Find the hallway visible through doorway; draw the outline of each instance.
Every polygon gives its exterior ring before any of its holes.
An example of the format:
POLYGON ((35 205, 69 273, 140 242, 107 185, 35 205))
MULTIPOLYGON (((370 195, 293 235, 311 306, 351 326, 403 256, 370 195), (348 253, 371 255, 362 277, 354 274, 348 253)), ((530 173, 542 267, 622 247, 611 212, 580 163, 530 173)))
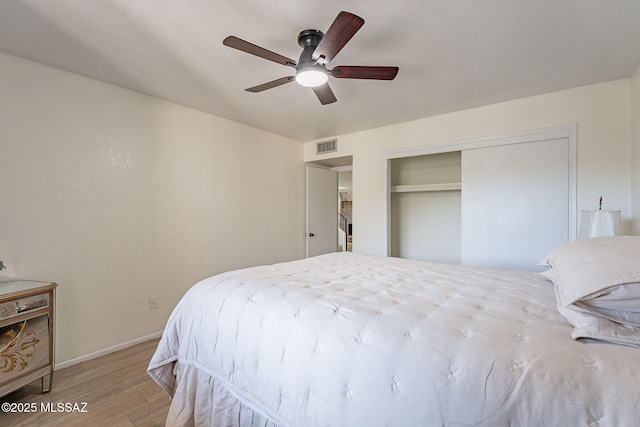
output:
POLYGON ((342 170, 338 171, 338 215, 339 219, 338 240, 338 251, 352 251, 352 233, 353 229, 352 222, 352 171, 350 166, 342 170))

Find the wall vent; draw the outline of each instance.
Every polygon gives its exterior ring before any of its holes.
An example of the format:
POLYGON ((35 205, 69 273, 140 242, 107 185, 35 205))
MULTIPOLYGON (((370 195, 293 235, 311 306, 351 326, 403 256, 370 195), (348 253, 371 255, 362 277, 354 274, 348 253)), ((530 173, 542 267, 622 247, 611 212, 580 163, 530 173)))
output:
POLYGON ((317 145, 316 154, 319 154, 331 152, 336 152, 337 150, 337 139, 333 139, 333 140, 324 141, 322 142, 318 142, 317 145))

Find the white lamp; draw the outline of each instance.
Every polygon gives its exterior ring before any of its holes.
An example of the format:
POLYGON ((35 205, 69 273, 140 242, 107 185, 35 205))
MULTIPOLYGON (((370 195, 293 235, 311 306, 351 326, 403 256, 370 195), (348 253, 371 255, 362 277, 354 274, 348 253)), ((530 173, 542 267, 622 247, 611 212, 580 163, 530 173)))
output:
POLYGON ((578 235, 578 238, 585 238, 621 235, 621 210, 602 210, 602 196, 600 199, 599 210, 581 210, 581 223, 578 235))

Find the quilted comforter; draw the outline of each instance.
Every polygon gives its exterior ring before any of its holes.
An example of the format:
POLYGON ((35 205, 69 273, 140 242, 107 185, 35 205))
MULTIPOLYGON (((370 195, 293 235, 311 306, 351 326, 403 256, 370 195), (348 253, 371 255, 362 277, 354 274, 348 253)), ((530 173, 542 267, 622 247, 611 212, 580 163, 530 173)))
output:
POLYGON ((172 314, 147 372, 174 398, 167 425, 219 425, 235 418, 238 425, 331 426, 633 426, 640 421, 640 349, 605 343, 581 343, 570 338, 572 327, 557 310, 553 284, 542 275, 529 272, 493 270, 345 253, 335 253, 298 261, 232 271, 203 280, 188 291, 172 314), (236 407, 237 413, 221 418, 227 404, 236 407), (247 416, 262 420, 258 423, 247 420, 247 416))

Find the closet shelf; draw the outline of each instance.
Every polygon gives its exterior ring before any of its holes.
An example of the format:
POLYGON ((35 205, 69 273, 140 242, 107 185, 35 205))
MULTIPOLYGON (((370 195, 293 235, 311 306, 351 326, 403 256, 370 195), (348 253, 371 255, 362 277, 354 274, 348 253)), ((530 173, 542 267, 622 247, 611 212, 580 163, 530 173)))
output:
POLYGON ((391 193, 425 192, 450 191, 454 191, 461 190, 461 182, 455 182, 453 183, 423 184, 407 185, 398 185, 390 187, 391 193))

